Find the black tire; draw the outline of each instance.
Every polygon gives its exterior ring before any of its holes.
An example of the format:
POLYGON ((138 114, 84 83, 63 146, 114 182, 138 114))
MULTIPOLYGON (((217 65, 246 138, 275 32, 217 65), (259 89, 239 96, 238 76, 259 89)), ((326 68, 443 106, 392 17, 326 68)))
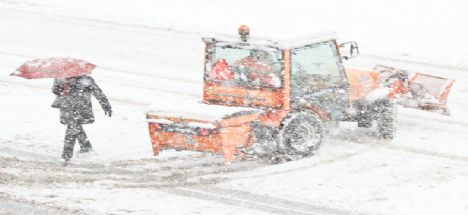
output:
POLYGON ((304 157, 312 155, 320 146, 322 142, 323 136, 323 128, 321 120, 314 114, 306 112, 299 112, 292 115, 284 120, 278 135, 278 145, 279 151, 283 153, 291 156, 295 156, 304 157))
POLYGON ((359 101, 356 106, 358 110, 357 119, 358 127, 364 128, 368 128, 372 127, 373 123, 373 117, 372 111, 374 110, 371 105, 364 101, 359 101))
POLYGON ((393 102, 392 102, 388 100, 383 100, 378 103, 379 108, 379 112, 377 117, 378 129, 379 137, 385 139, 393 139, 395 135, 396 127, 396 108, 393 102))

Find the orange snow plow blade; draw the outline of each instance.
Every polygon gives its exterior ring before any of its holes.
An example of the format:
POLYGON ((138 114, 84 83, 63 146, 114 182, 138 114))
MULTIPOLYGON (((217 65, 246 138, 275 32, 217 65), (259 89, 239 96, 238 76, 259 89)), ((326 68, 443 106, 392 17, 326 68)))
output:
POLYGON ((235 156, 243 156, 239 149, 248 147, 253 144, 253 138, 251 134, 252 127, 251 122, 257 120, 262 111, 257 109, 241 107, 231 107, 215 105, 189 101, 182 103, 177 103, 177 106, 164 107, 163 105, 150 106, 147 115, 148 127, 152 144, 153 154, 157 156, 162 149, 172 149, 198 151, 205 151, 222 154, 226 163, 229 163, 235 159, 235 156))
POLYGON ((397 102, 405 107, 407 107, 425 110, 433 112, 437 112, 445 115, 449 115, 447 104, 448 95, 455 80, 417 72, 411 72, 391 67, 381 65, 377 65, 373 68, 380 73, 384 83, 386 82, 389 84, 395 82, 395 78, 400 82, 402 82, 401 86, 405 86, 397 97, 397 102))

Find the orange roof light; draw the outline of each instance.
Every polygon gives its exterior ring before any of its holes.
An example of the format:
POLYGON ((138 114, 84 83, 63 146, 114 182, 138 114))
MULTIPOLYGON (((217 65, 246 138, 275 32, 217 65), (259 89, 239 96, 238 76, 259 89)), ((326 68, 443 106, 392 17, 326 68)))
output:
POLYGON ((247 42, 247 39, 250 34, 250 30, 248 26, 246 25, 241 25, 238 29, 238 34, 240 35, 243 42, 247 42))

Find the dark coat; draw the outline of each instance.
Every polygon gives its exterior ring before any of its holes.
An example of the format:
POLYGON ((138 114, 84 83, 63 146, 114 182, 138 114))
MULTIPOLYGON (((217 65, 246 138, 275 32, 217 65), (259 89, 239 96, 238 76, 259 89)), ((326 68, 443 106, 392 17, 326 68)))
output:
POLYGON ((52 91, 57 96, 56 99, 52 105, 52 107, 60 109, 60 113, 61 115, 60 120, 62 124, 88 124, 94 122, 94 115, 92 107, 91 94, 98 100, 102 108, 107 112, 111 112, 111 106, 108 100, 101 90, 96 84, 92 77, 84 75, 82 76, 66 79, 55 79, 52 91))

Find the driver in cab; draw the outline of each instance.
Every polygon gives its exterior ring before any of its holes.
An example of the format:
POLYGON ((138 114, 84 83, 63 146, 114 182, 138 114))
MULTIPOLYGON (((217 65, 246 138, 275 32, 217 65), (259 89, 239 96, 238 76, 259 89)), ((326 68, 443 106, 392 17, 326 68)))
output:
POLYGON ((240 59, 234 63, 234 66, 239 69, 239 78, 244 81, 250 81, 252 85, 257 86, 262 86, 279 87, 281 84, 280 78, 278 76, 280 69, 277 64, 275 66, 275 60, 271 53, 263 50, 257 49, 251 49, 249 55, 245 57, 240 59))

